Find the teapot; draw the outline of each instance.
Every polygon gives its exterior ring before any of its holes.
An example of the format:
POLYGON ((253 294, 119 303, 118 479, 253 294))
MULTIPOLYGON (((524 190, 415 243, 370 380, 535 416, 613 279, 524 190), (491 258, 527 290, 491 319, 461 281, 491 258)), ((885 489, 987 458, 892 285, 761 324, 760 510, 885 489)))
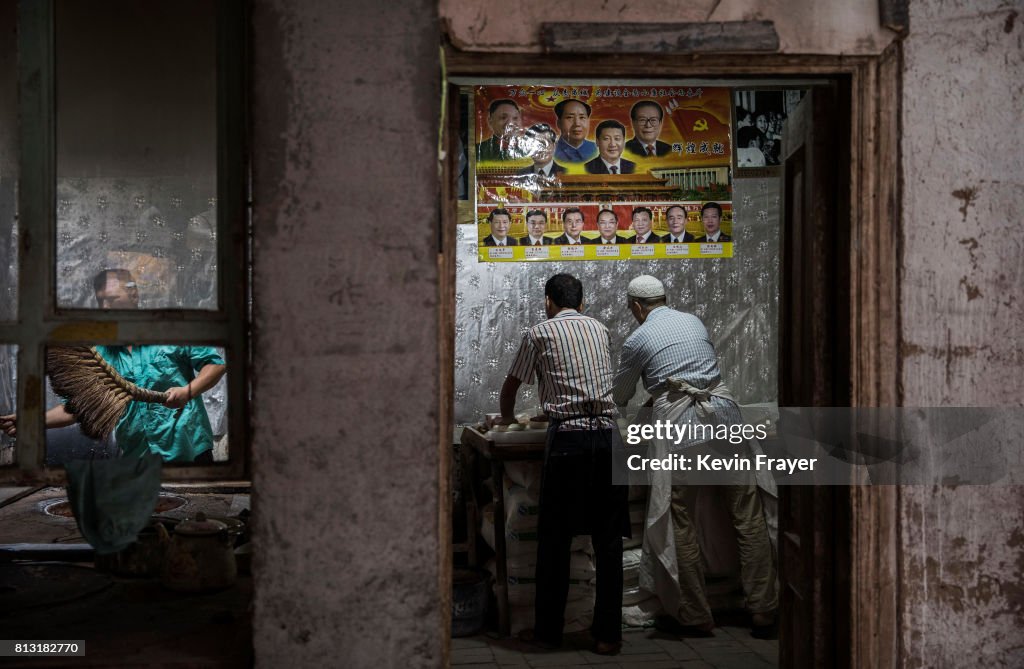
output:
POLYGON ((233 536, 226 523, 207 518, 201 511, 194 518, 180 522, 175 529, 173 537, 167 551, 162 573, 162 582, 165 587, 183 592, 198 592, 222 589, 235 584, 237 569, 233 549, 233 536))

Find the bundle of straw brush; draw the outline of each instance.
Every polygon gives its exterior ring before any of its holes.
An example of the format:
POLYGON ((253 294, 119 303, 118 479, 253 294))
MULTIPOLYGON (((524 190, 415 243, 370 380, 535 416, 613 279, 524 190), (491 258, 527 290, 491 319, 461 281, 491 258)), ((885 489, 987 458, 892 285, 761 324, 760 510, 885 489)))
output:
POLYGON ((131 400, 163 404, 168 394, 142 388, 126 380, 111 367, 93 347, 49 347, 47 351, 47 371, 54 392, 66 400, 65 409, 75 416, 83 433, 92 438, 101 439, 112 433, 131 400))

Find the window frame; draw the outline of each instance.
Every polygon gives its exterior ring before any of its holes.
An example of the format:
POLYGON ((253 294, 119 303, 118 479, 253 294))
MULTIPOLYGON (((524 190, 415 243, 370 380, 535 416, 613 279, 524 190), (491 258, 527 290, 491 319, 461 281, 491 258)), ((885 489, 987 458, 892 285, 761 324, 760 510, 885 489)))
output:
POLYGON ((224 347, 228 366, 228 462, 202 466, 167 466, 162 477, 169 481, 238 480, 250 477, 248 412, 251 357, 248 333, 251 320, 251 231, 248 192, 248 161, 246 86, 246 11, 242 0, 218 1, 216 19, 217 310, 116 310, 58 309, 56 303, 56 78, 55 0, 20 0, 17 21, 19 174, 17 204, 19 250, 17 321, 0 323, 0 343, 17 345, 17 398, 18 431, 13 465, 0 467, 0 484, 65 484, 64 468, 45 466, 45 350, 50 345, 99 344, 203 344, 224 347))

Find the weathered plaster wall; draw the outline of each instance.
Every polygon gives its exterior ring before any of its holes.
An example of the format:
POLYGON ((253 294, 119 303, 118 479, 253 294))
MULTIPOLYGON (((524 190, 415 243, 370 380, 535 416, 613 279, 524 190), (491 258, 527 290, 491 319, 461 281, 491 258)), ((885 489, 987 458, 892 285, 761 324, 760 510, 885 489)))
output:
POLYGON ((253 473, 257 548, 254 641, 258 667, 439 667, 443 640, 438 577, 438 376, 436 243, 438 218, 437 146, 440 87, 436 3, 432 0, 392 2, 317 0, 253 0, 252 10, 254 303, 253 473))
MULTIPOLYGON (((1020 2, 957 0, 916 0, 911 3, 910 32, 905 42, 902 157, 904 180, 903 207, 904 239, 901 296, 903 393, 906 406, 1021 405, 1024 401, 1024 231, 1020 215, 1024 194, 1024 125, 1021 112, 1024 100, 1024 12, 1020 2)), ((907 488, 902 491, 902 597, 904 664, 909 667, 966 666, 1024 666, 1024 489, 990 487, 907 488)))
POLYGON ((733 21, 774 21, 780 40, 780 51, 788 53, 854 54, 879 54, 892 40, 892 33, 879 27, 877 0, 695 0, 691 2, 665 2, 661 0, 565 0, 554 4, 546 0, 523 0, 517 4, 491 0, 439 0, 440 12, 450 38, 457 47, 468 50, 491 51, 540 51, 540 25, 546 22, 679 23, 733 21))

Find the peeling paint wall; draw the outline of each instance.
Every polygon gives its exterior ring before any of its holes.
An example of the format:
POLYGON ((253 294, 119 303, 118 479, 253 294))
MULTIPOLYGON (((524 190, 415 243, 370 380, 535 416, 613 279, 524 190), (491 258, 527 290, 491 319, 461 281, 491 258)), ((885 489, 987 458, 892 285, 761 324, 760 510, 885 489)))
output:
POLYGON ((780 51, 786 53, 854 54, 878 54, 892 41, 892 33, 879 27, 877 0, 698 0, 691 2, 666 3, 662 0, 567 0, 554 4, 545 0, 523 0, 517 3, 498 2, 494 0, 439 0, 440 13, 450 39, 458 48, 477 51, 527 52, 541 50, 540 27, 542 23, 561 22, 640 23, 689 23, 735 21, 773 21, 780 40, 780 51))
MULTIPOLYGON (((905 42, 904 102, 902 119, 904 258, 901 288, 903 402, 909 406, 1021 405, 1024 401, 1024 231, 1020 215, 1024 194, 1024 135, 1024 26, 1021 3, 924 0, 910 2, 910 32, 905 42)), ((902 491, 902 599, 904 666, 1024 666, 1024 492, 1021 488, 951 487, 907 488, 902 491)))
POLYGON ((361 2, 255 0, 251 3, 254 277, 253 470, 256 555, 254 641, 258 667, 439 667, 443 643, 438 567, 438 282, 436 263, 439 206, 437 152, 440 99, 439 34, 435 1, 361 2))

